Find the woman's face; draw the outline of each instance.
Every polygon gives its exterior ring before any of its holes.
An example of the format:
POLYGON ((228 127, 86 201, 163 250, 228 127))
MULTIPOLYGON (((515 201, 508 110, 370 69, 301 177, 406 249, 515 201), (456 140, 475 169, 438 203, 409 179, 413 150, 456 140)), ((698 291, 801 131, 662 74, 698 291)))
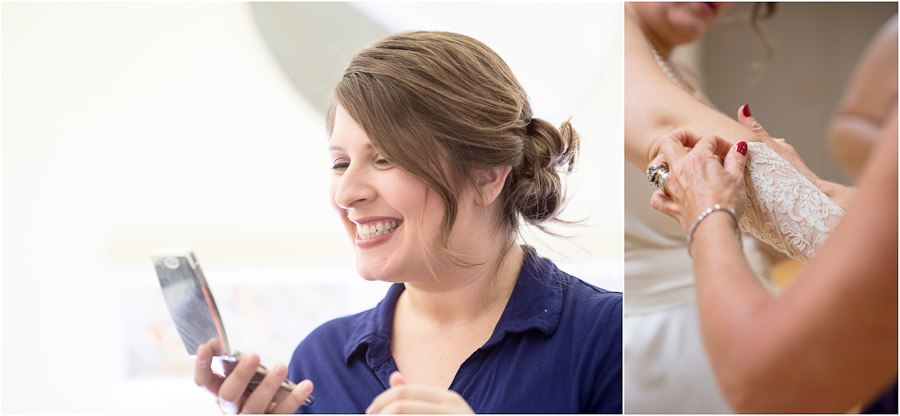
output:
POLYGON ((445 211, 439 197, 429 189, 423 181, 404 170, 389 163, 373 146, 365 132, 342 106, 337 106, 329 148, 333 169, 330 191, 332 204, 339 214, 349 237, 355 246, 357 271, 365 279, 398 282, 410 280, 410 276, 427 274, 427 268, 422 258, 421 242, 427 242, 426 247, 440 247, 440 225, 445 211))
POLYGON ((637 13, 646 29, 653 32, 653 37, 671 47, 690 42, 705 34, 719 19, 725 13, 732 7, 734 3, 702 2, 636 2, 631 4, 637 13))

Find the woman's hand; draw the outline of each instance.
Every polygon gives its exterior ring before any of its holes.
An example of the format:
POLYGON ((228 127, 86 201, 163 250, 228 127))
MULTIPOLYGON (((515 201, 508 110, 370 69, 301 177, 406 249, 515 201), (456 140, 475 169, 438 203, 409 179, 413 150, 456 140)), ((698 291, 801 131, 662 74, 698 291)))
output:
POLYGON ((760 140, 786 161, 797 169, 799 173, 805 177, 817 187, 822 180, 809 169, 796 151, 793 146, 787 143, 785 139, 779 138, 773 138, 750 113, 749 105, 744 105, 738 108, 738 121, 743 125, 755 133, 760 140))
POLYGON ((669 165, 669 175, 666 181, 667 194, 661 190, 655 191, 651 199, 651 207, 677 220, 687 234, 692 223, 703 211, 717 204, 734 210, 739 218, 746 203, 746 192, 743 176, 747 147, 745 141, 729 147, 724 159, 724 166, 715 153, 724 146, 729 146, 725 140, 715 136, 707 136, 697 142, 693 148, 687 151, 684 146, 684 134, 692 135, 683 131, 679 131, 672 135, 665 135, 661 141, 661 156, 653 161, 654 164, 664 162, 669 165))
POLYGON ((784 139, 778 138, 772 138, 751 114, 748 105, 744 105, 738 108, 738 121, 743 125, 755 133, 760 140, 795 168, 802 175, 823 192, 837 204, 846 210, 849 203, 855 192, 852 188, 832 182, 823 180, 810 170, 801 158, 792 145, 788 144, 784 139))
POLYGON ((196 356, 195 383, 215 396, 220 409, 224 414, 249 413, 295 413, 313 391, 313 385, 309 380, 305 380, 297 385, 290 394, 278 403, 274 402, 275 394, 287 375, 287 368, 282 364, 276 365, 263 379, 250 395, 244 394, 247 386, 259 367, 260 361, 256 354, 243 355, 234 369, 224 380, 211 371, 212 355, 221 355, 221 347, 218 341, 214 339, 198 348, 196 356))
POLYGON ((389 379, 390 388, 377 396, 366 410, 367 414, 385 413, 393 414, 474 414, 473 410, 459 394, 453 391, 427 386, 406 384, 399 372, 394 372, 389 379))

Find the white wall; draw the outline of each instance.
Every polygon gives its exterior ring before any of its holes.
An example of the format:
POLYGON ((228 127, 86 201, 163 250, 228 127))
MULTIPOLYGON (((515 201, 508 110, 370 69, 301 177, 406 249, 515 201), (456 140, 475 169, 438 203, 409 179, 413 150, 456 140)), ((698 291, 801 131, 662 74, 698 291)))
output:
MULTIPOLYGON (((328 166, 322 116, 296 93, 268 53, 245 3, 6 3, 2 4, 2 306, 2 411, 13 413, 55 412, 76 413, 219 412, 190 382, 190 363, 168 318, 148 256, 151 248, 186 244, 195 248, 219 301, 233 347, 260 352, 265 363, 285 362, 296 343, 313 327, 327 319, 371 307, 384 294, 385 284, 364 282, 353 273, 351 248, 327 202, 328 166)), ((622 215, 621 4, 551 3, 501 4, 472 3, 403 5, 410 15, 401 18, 396 5, 369 3, 360 7, 391 30, 404 30, 415 21, 420 28, 454 30, 480 38, 504 57, 525 85, 539 115, 559 124, 569 114, 585 139, 582 163, 571 183, 576 192, 568 217, 589 219, 569 242, 545 241, 558 252, 543 251, 571 272, 597 284, 621 290, 622 215), (501 15, 515 23, 488 28, 480 21, 501 15), (535 48, 547 60, 534 60, 535 48)))

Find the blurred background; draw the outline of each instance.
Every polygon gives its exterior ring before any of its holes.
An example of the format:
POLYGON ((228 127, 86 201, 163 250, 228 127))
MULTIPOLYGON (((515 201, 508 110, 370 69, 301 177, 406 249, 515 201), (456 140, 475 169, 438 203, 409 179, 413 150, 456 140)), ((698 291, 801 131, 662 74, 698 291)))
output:
POLYGON ((427 3, 138 3, 2 3, 2 11, 2 249, 2 413, 219 413, 213 399, 192 385, 192 365, 169 317, 148 254, 154 247, 193 246, 216 297, 233 349, 259 353, 267 366, 287 361, 295 346, 311 330, 327 320, 373 307, 388 289, 385 283, 363 281, 355 273, 352 247, 327 200, 329 167, 322 111, 324 100, 353 53, 386 34, 417 29, 457 31, 483 41, 505 59, 529 94, 536 116, 558 125, 570 117, 584 139, 581 163, 568 182, 572 200, 564 217, 583 221, 579 226, 556 229, 572 237, 561 240, 530 232, 524 238, 565 270, 601 287, 622 289, 622 4, 577 2, 427 3))
MULTIPOLYGON (((852 185, 854 179, 843 169, 830 152, 826 140, 828 124, 836 111, 854 70, 869 42, 888 20, 895 16, 898 10, 896 2, 865 3, 861 2, 778 2, 773 16, 760 21, 759 27, 772 44, 772 56, 768 64, 760 67, 765 54, 762 41, 751 29, 748 18, 752 3, 738 4, 682 57, 698 74, 704 90, 721 111, 736 119, 739 106, 749 104, 753 114, 773 137, 785 138, 798 152, 813 172, 826 180, 852 185)), ((896 88, 895 82, 885 82, 884 88, 896 88)))

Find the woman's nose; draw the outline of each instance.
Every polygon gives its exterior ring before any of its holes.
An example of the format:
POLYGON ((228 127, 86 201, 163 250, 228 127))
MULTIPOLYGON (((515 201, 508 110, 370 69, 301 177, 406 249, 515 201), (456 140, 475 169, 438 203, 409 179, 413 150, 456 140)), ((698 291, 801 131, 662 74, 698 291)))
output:
POLYGON ((336 179, 338 181, 334 196, 334 201, 340 208, 347 209, 355 207, 364 202, 372 200, 375 196, 375 190, 370 181, 370 175, 361 167, 358 168, 351 164, 343 174, 336 179))

